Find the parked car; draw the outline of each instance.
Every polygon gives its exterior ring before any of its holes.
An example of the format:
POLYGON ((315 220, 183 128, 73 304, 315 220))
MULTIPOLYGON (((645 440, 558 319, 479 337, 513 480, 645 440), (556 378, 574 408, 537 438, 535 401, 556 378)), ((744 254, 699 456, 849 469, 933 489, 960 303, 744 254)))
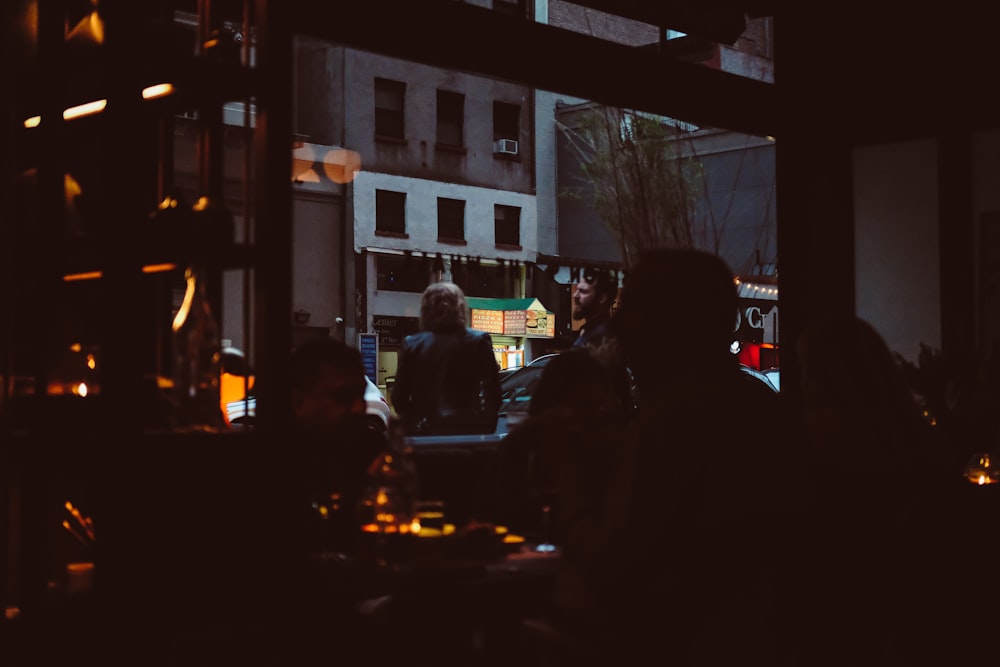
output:
MULTIPOLYGON (((372 428, 383 432, 387 430, 390 417, 391 409, 377 385, 366 375, 365 380, 366 423, 372 428)), ((255 417, 256 398, 252 391, 248 397, 227 402, 226 407, 227 416, 231 424, 252 424, 255 417)))
POLYGON ((771 382, 775 388, 780 391, 780 369, 775 367, 774 367, 763 370, 762 372, 771 382))
POLYGON ((755 379, 761 382, 769 389, 777 393, 779 391, 777 386, 771 381, 767 375, 763 372, 741 363, 740 368, 746 375, 755 379))
POLYGON ((369 426, 383 432, 387 430, 391 413, 391 409, 378 386, 366 375, 365 377, 366 383, 365 397, 366 403, 366 416, 369 426))
POLYGON ((527 364, 501 377, 501 402, 496 434, 506 434, 511 427, 527 419, 531 397, 544 367, 557 353, 540 356, 527 364))
MULTIPOLYGON (((501 404, 498 422, 497 433, 505 434, 512 428, 527 418, 531 399, 545 365, 557 354, 551 354, 543 356, 507 375, 501 379, 501 404)), ((741 371, 751 378, 762 383, 769 390, 777 392, 778 388, 765 373, 740 363, 741 371)))

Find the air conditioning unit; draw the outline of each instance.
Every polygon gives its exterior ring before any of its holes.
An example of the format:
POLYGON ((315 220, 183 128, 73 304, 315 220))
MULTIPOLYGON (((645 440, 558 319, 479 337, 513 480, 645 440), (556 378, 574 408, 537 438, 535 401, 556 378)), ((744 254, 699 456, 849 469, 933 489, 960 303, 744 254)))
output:
POLYGON ((516 140, 508 139, 499 139, 494 142, 494 152, 499 154, 518 155, 518 143, 516 140))

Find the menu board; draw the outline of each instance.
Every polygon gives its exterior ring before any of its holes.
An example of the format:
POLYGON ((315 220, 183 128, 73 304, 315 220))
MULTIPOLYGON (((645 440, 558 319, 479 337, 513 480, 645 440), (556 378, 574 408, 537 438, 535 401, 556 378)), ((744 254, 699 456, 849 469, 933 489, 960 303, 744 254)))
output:
POLYGON ((554 337, 554 316, 548 313, 544 310, 526 310, 525 334, 530 337, 554 337))
POLYGON ((378 338, 376 333, 359 333, 359 348, 361 352, 366 374, 373 382, 377 382, 377 372, 378 338))
POLYGON ((471 311, 471 328, 493 334, 515 336, 524 336, 538 338, 554 338, 555 334, 554 314, 541 309, 515 310, 474 309, 474 307, 471 311))
POLYGON ((507 311, 502 311, 504 316, 503 333, 509 335, 523 336, 526 332, 526 311, 520 310, 509 310, 507 311))
POLYGON ((504 311, 477 309, 472 309, 471 314, 472 320, 471 327, 475 329, 493 334, 504 334, 504 311))

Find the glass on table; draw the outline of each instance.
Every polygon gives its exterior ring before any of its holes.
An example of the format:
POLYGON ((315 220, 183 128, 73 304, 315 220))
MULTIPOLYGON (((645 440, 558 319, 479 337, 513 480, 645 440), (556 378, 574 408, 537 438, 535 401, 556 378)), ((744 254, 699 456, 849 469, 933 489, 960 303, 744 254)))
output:
POLYGON ((990 452, 982 452, 971 455, 964 472, 966 478, 969 482, 981 485, 986 485, 995 483, 1000 481, 1000 462, 992 460, 990 452))
POLYGON ((441 500, 418 500, 416 504, 416 518, 419 525, 419 531, 421 535, 439 535, 443 534, 445 527, 445 503, 441 500))

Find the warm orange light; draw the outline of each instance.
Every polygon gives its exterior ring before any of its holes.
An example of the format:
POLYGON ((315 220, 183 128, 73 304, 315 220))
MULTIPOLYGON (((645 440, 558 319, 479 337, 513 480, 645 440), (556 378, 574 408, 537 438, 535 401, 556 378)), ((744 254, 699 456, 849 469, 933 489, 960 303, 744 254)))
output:
POLYGON ((24 120, 23 124, 25 128, 34 128, 39 126, 41 122, 41 116, 33 116, 24 120))
POLYGON ((319 177, 313 168, 316 158, 316 154, 311 144, 297 141, 292 150, 292 180, 298 182, 319 182, 319 177))
POLYGON ((63 119, 70 120, 77 118, 102 112, 106 107, 107 103, 107 99, 102 99, 68 108, 63 111, 63 119))
POLYGON ((66 282, 85 280, 99 279, 103 275, 101 271, 92 271, 90 272, 84 272, 73 274, 67 274, 63 276, 63 280, 66 282))
POLYGON ((104 44, 104 26, 98 11, 93 11, 85 17, 70 30, 66 33, 66 40, 69 42, 76 42, 97 45, 104 44))
POLYGON ((246 377, 223 372, 220 379, 220 405, 226 421, 229 422, 228 411, 227 407, 231 403, 245 399, 246 394, 246 390, 252 390, 254 385, 255 376, 251 375, 246 377))
POLYGON ((161 83, 143 89, 142 94, 143 99, 154 99, 167 96, 174 92, 174 86, 169 83, 161 83))
POLYGON ((186 282, 186 289, 182 303, 176 314, 172 324, 172 330, 176 332, 182 327, 187 318, 191 308, 195 293, 196 285, 195 277, 190 268, 186 270, 185 278, 186 282))
POLYGON ((328 178, 335 183, 343 184, 352 182, 361 168, 361 155, 356 151, 340 148, 335 148, 326 152, 322 159, 323 169, 328 178))
POLYGON ((154 264, 146 265, 141 268, 142 273, 153 273, 171 271, 177 268, 177 265, 173 263, 161 263, 159 264, 154 264))

